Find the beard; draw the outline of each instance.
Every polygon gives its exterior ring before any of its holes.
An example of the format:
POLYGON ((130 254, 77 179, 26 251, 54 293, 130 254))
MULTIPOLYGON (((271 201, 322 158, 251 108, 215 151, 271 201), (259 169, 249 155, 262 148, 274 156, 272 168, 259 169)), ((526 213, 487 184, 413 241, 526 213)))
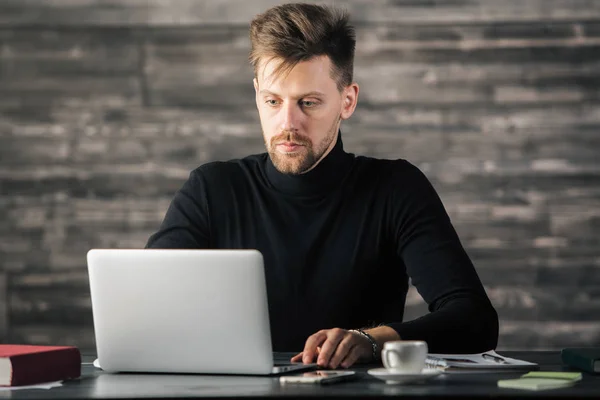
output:
POLYGON ((284 174, 298 175, 306 172, 322 159, 325 153, 335 139, 338 132, 338 123, 341 118, 337 117, 333 124, 328 130, 326 136, 318 143, 314 145, 311 139, 301 135, 296 132, 287 130, 271 138, 269 143, 265 142, 267 150, 273 164, 278 171, 284 174), (277 150, 276 145, 288 142, 300 146, 296 151, 287 153, 282 153, 277 150))

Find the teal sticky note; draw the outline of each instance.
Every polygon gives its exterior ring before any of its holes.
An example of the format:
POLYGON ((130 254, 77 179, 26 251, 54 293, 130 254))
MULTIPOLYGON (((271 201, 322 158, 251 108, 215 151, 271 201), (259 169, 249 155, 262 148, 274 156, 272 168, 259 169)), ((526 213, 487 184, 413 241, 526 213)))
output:
POLYGON ((498 387, 505 388, 532 390, 539 390, 554 389, 572 386, 577 382, 566 379, 544 378, 520 378, 518 379, 498 380, 498 387))
POLYGON ((544 371, 543 371, 532 371, 516 379, 498 380, 498 387, 529 390, 540 390, 553 389, 571 386, 582 379, 582 374, 579 372, 544 371))
POLYGON ((521 376, 521 378, 540 378, 557 379, 561 379, 571 381, 580 381, 582 378, 582 374, 579 372, 573 372, 551 371, 533 371, 528 373, 521 376))

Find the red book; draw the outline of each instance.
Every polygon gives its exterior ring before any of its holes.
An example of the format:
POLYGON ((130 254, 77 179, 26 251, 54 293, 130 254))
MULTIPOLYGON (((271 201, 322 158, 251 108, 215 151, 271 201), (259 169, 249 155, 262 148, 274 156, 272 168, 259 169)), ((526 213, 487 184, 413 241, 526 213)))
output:
POLYGON ((81 356, 78 348, 70 346, 45 346, 23 345, 0 345, 0 386, 15 386, 32 385, 40 383, 65 380, 79 377, 81 373, 81 356))

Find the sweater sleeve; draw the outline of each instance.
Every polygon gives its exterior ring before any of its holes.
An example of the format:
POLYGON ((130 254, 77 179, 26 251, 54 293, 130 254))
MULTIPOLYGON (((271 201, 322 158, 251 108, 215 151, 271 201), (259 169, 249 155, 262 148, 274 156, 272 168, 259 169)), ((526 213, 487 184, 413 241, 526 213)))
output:
POLYGON ((394 322, 387 325, 397 331, 401 338, 406 340, 415 339, 427 341, 430 352, 443 353, 473 353, 487 351, 496 347, 498 338, 498 316, 487 295, 471 261, 464 249, 445 209, 434 188, 426 177, 418 168, 403 160, 405 164, 392 196, 391 211, 392 234, 397 245, 397 253, 405 264, 407 273, 418 292, 428 304, 429 313, 415 320, 406 322, 394 322))
POLYGON ((182 249, 191 249, 210 248, 210 239, 209 218, 204 181, 199 168, 190 173, 189 178, 176 193, 157 232, 150 236, 145 248, 182 249))

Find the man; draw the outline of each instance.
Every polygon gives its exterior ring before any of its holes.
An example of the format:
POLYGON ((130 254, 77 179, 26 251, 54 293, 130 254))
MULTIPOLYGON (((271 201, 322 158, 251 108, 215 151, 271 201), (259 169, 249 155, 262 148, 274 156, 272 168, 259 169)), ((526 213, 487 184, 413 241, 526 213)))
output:
POLYGON ((345 13, 318 5, 289 4, 274 7, 253 19, 250 31, 252 46, 250 60, 254 67, 256 100, 267 152, 237 160, 208 163, 196 169, 176 194, 159 231, 149 238, 148 248, 254 248, 264 256, 274 351, 302 351, 292 360, 334 368, 375 360, 386 340, 415 339, 426 340, 432 352, 482 352, 496 347, 498 336, 498 318, 436 192, 424 175, 406 160, 383 160, 353 155, 344 151, 339 125, 354 113, 360 88, 353 82, 354 32, 345 13), (409 277, 429 306, 430 313, 414 321, 402 322, 409 277))

